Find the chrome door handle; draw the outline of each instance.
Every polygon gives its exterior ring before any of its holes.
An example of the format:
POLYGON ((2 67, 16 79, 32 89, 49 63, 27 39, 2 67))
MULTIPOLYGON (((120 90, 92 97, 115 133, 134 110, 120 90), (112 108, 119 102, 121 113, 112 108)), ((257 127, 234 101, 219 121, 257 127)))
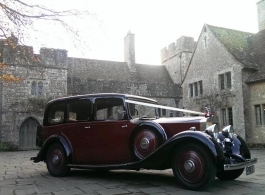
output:
POLYGON ((87 126, 84 128, 89 129, 90 129, 90 126, 87 126))
POLYGON ((123 125, 122 128, 127 128, 127 125, 123 125))

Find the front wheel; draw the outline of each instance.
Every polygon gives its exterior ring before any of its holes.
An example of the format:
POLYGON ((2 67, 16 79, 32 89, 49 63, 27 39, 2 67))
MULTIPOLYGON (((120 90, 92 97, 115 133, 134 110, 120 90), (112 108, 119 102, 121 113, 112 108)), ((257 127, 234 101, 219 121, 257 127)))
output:
POLYGON ((204 189, 213 182, 216 174, 216 167, 208 153, 200 144, 194 143, 192 142, 177 148, 174 154, 172 161, 172 166, 173 172, 177 180, 181 184, 186 188, 192 190, 200 190, 204 189))
POLYGON ((66 166, 67 164, 67 160, 65 151, 61 144, 57 143, 54 143, 49 147, 46 158, 46 162, 47 168, 49 172, 52 176, 58 177, 67 175, 69 173, 70 169, 70 168, 66 166))

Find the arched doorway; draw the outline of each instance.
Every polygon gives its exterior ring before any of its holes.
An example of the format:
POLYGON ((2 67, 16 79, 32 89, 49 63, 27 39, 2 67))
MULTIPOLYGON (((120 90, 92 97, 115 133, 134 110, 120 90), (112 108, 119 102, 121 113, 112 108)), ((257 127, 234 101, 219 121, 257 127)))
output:
POLYGON ((36 119, 32 118, 29 118, 23 122, 20 129, 19 136, 19 149, 22 150, 26 150, 35 149, 37 148, 36 143, 36 138, 37 126, 40 125, 38 121, 36 119))

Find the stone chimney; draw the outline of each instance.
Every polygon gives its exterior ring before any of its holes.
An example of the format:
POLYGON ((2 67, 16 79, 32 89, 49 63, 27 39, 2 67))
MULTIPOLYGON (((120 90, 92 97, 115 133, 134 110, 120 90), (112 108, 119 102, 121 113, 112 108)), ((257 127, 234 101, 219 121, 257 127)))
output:
POLYGON ((265 29, 265 0, 261 0, 257 2, 257 7, 258 19, 259 31, 261 31, 265 29))
POLYGON ((134 33, 133 35, 130 31, 126 34, 128 35, 124 38, 124 61, 127 62, 129 68, 131 72, 136 72, 135 63, 135 42, 134 33))

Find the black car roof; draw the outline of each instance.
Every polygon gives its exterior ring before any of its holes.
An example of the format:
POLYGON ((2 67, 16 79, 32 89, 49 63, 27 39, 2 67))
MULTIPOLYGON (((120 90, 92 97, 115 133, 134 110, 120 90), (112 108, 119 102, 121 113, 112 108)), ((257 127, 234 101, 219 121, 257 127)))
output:
POLYGON ((73 99, 80 98, 86 98, 103 97, 119 97, 124 99, 128 99, 137 101, 137 100, 146 102, 150 102, 157 103, 157 101, 153 99, 148 98, 141 96, 127 94, 111 93, 96 93, 94 94, 90 94, 78 95, 66 97, 57 98, 50 101, 49 103, 55 102, 57 101, 73 99))

